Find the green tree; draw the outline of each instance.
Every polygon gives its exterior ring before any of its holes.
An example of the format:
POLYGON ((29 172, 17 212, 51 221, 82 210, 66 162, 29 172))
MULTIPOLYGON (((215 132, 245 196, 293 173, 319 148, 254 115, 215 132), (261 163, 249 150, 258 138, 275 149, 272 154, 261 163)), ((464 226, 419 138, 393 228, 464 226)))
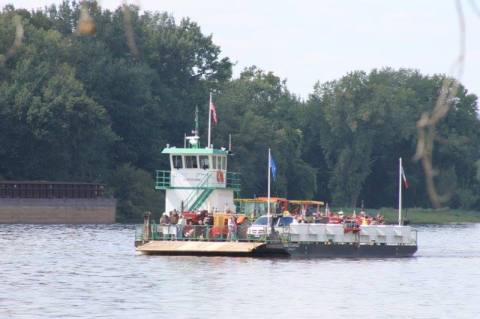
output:
POLYGON ((122 213, 117 220, 122 221, 136 221, 140 220, 146 211, 151 211, 155 217, 159 217, 164 208, 163 201, 164 197, 155 192, 152 186, 154 184, 153 179, 149 173, 143 170, 124 164, 117 169, 109 179, 109 184, 113 191, 114 196, 118 199, 117 208, 122 213))
MULTIPOLYGON (((0 14, 0 152, 0 177, 8 179, 40 179, 105 182, 114 189, 119 202, 119 214, 123 219, 139 218, 144 210, 160 210, 158 201, 162 196, 154 193, 151 179, 154 169, 165 167, 168 161, 160 153, 165 144, 182 145, 184 134, 192 129, 195 106, 199 107, 201 120, 207 118, 209 92, 213 92, 219 120, 213 131, 213 143, 218 147, 228 145, 228 134, 232 134, 234 155, 230 160, 228 169, 242 172, 243 196, 266 195, 267 149, 271 148, 278 168, 277 179, 272 186, 273 194, 292 198, 313 198, 333 201, 334 205, 356 205, 363 199, 369 207, 392 206, 396 204, 398 160, 402 156, 411 187, 405 192, 405 206, 429 206, 422 165, 412 160, 417 146, 417 122, 421 114, 434 109, 445 75, 428 76, 412 70, 386 68, 369 72, 352 72, 337 80, 317 84, 308 100, 304 102, 290 92, 285 81, 274 74, 255 67, 246 68, 237 79, 231 79, 231 62, 195 22, 185 19, 177 21, 167 13, 141 12, 136 6, 124 6, 113 11, 103 9, 94 1, 63 1, 60 5, 32 11, 6 6, 0 14), (79 21, 87 13, 95 23, 95 33, 79 35, 79 21), (17 30, 19 20, 24 31, 20 46, 17 30)), ((480 124, 477 114, 477 97, 460 86, 456 96, 448 101, 450 110, 437 125, 433 161, 436 185, 440 191, 451 195, 448 203, 451 207, 480 208, 480 185, 478 164, 480 157, 480 124)), ((206 138, 206 121, 200 121, 202 140, 206 138)))
POLYGON ((8 77, 0 87, 5 132, 2 143, 5 147, 2 154, 4 175, 11 178, 67 180, 71 179, 85 181, 101 180, 110 164, 109 148, 116 137, 110 129, 110 124, 105 109, 87 96, 82 84, 75 77, 75 69, 61 61, 67 45, 56 31, 35 30, 30 26, 26 26, 30 33, 26 43, 18 53, 17 60, 8 77))
MULTIPOLYGON (((336 205, 357 205, 360 199, 365 199, 368 205, 375 207, 396 205, 398 158, 404 157, 404 165, 411 187, 405 194, 406 204, 410 206, 430 206, 424 185, 424 173, 420 164, 412 161, 416 149, 417 139, 416 123, 422 113, 431 111, 434 107, 443 83, 444 75, 425 76, 416 71, 386 69, 374 70, 368 74, 364 72, 353 72, 339 80, 317 85, 315 91, 308 102, 306 125, 315 138, 307 141, 307 152, 313 161, 317 151, 320 164, 322 161, 322 152, 329 169, 328 184, 331 196, 336 205)), ((437 175, 436 182, 441 191, 452 195, 452 199, 448 204, 454 207, 472 207, 479 204, 474 195, 478 185, 474 177, 476 171, 473 163, 479 158, 478 145, 479 141, 478 130, 479 121, 476 115, 476 96, 470 94, 461 86, 456 98, 450 101, 450 111, 445 118, 437 124, 437 136, 433 157, 437 175)))
POLYGON ((272 186, 272 193, 278 196, 288 196, 292 198, 309 198, 315 193, 316 181, 314 169, 301 159, 303 132, 298 126, 299 120, 298 115, 303 107, 302 103, 286 89, 286 84, 271 72, 267 73, 253 66, 244 70, 238 79, 232 81, 219 92, 216 102, 219 119, 219 125, 215 129, 213 142, 218 146, 228 146, 228 134, 232 134, 234 157, 231 161, 230 168, 242 172, 242 196, 266 195, 267 184, 267 151, 270 147, 277 166, 277 179, 272 186))

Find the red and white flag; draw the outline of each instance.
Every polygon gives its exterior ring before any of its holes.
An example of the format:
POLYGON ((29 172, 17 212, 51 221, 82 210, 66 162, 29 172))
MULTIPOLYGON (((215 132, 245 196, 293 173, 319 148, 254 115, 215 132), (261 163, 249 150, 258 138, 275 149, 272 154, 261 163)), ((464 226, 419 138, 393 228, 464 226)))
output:
POLYGON ((409 186, 409 185, 406 178, 403 167, 403 166, 402 164, 401 170, 402 178, 405 188, 408 188, 409 186))
POLYGON ((209 106, 212 118, 215 124, 217 124, 218 120, 217 118, 216 109, 214 104, 212 100, 210 100, 210 106, 209 106))

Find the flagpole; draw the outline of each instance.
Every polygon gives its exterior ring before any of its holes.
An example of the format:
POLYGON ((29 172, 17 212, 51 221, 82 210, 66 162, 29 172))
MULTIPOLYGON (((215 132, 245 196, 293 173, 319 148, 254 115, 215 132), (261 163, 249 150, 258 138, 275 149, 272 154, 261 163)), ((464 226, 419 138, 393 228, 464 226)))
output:
POLYGON ((208 108, 208 142, 207 147, 210 148, 211 146, 211 110, 212 98, 212 94, 210 91, 210 98, 208 108))
POLYGON ((271 189, 271 179, 270 175, 271 163, 271 150, 269 147, 268 152, 268 175, 267 173, 268 179, 268 188, 267 193, 268 193, 267 216, 268 220, 267 233, 268 234, 270 228, 270 224, 271 214, 270 207, 271 189))
POLYGON ((400 227, 402 224, 402 168, 402 158, 399 158, 399 193, 398 212, 398 223, 400 227))

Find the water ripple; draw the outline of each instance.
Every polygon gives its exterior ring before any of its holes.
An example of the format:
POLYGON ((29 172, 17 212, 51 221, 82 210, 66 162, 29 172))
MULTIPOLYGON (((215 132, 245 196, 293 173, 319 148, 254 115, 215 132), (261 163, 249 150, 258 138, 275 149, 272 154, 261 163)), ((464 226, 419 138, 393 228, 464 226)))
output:
POLYGON ((415 258, 393 259, 304 259, 299 260, 246 258, 159 256, 145 256, 136 254, 133 245, 134 225, 0 225, 0 318, 167 318, 210 318, 214 317, 251 318, 343 318, 357 314, 371 318, 476 318, 480 312, 480 303, 476 302, 480 280, 480 225, 419 226, 419 250, 415 258))

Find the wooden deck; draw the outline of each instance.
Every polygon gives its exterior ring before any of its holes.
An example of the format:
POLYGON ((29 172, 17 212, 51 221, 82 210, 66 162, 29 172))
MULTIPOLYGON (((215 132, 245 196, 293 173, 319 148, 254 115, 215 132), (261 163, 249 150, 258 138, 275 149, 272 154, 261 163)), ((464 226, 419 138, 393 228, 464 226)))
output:
POLYGON ((150 254, 181 255, 249 255, 256 249, 266 244, 265 243, 251 242, 218 242, 196 241, 161 241, 155 240, 138 246, 136 250, 143 253, 150 254))

